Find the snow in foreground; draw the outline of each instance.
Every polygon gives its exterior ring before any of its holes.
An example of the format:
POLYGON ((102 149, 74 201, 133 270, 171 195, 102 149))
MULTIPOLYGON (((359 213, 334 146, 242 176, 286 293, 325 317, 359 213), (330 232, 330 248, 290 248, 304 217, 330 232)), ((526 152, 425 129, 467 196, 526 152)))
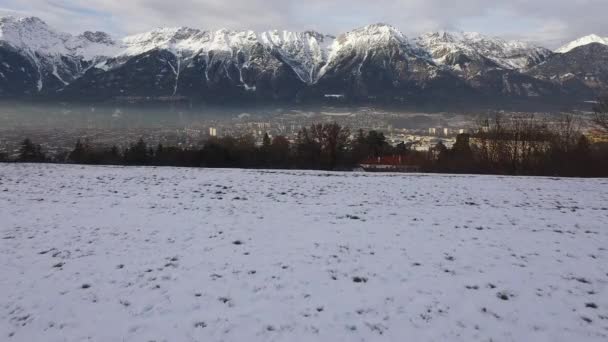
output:
POLYGON ((321 173, 298 171, 261 171, 0 164, 0 341, 14 341, 440 341, 606 341, 608 337, 608 180, 450 176, 321 173))

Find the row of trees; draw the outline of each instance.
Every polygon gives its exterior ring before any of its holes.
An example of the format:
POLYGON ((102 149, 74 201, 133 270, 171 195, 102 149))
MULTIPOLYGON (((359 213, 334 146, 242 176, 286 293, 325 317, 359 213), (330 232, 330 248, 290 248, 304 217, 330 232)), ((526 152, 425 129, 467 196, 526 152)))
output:
POLYGON ((579 122, 569 115, 557 121, 539 120, 531 116, 508 118, 497 116, 494 120, 481 122, 475 134, 459 136, 452 149, 438 147, 435 169, 440 172, 465 172, 495 174, 524 175, 598 176, 608 175, 608 144, 592 144, 587 137, 581 133, 579 122))
MULTIPOLYGON (((158 145, 150 146, 142 139, 123 150, 116 147, 102 148, 94 146, 85 141, 78 140, 73 150, 65 158, 55 161, 84 164, 146 165, 169 166, 260 168, 285 168, 339 170, 351 170, 365 159, 387 156, 400 156, 405 163, 415 164, 418 169, 430 172, 506 174, 515 175, 604 176, 608 176, 608 143, 593 143, 582 133, 579 122, 570 116, 551 121, 537 119, 533 116, 509 117, 497 116, 493 119, 480 122, 474 134, 461 134, 451 149, 440 143, 426 152, 412 150, 410 145, 402 144, 394 147, 388 144, 384 135, 375 131, 351 133, 348 129, 337 124, 317 124, 300 130, 294 143, 282 136, 270 137, 266 134, 261 145, 257 146, 252 136, 213 138, 203 143, 202 147, 190 148, 158 145)), ((23 162, 43 162, 48 161, 40 146, 27 139, 23 142, 18 161, 23 162)), ((608 135, 608 101, 598 102, 594 123, 608 135)), ((7 157, 0 155, 0 160, 7 157)))
POLYGON ((293 144, 285 136, 276 136, 272 138, 266 133, 259 147, 252 136, 212 138, 204 142, 200 148, 187 148, 160 145, 150 146, 142 139, 122 151, 116 147, 106 148, 99 148, 91 145, 85 141, 78 140, 73 151, 67 157, 68 162, 83 164, 111 164, 206 167, 269 168, 283 168, 338 170, 350 170, 362 159, 372 154, 378 156, 392 153, 396 153, 397 149, 390 146, 383 134, 373 131, 367 132, 359 131, 354 139, 350 139, 351 135, 350 130, 333 122, 332 124, 318 124, 299 130, 296 140, 293 144))
MULTIPOLYGON (((21 143, 21 147, 19 152, 19 156, 17 160, 19 162, 41 163, 51 161, 42 150, 41 144, 34 144, 28 137, 21 143)), ((0 161, 9 161, 8 155, 0 155, 0 161)))

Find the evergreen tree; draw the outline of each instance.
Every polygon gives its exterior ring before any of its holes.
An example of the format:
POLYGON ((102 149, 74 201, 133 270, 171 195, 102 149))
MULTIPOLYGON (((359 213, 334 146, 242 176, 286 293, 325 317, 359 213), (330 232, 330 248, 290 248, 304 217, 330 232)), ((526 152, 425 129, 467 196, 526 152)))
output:
POLYGON ((570 175, 573 176, 593 176, 596 172, 593 161, 592 153, 591 149, 591 145, 587 137, 581 134, 574 149, 573 149, 571 157, 572 162, 567 164, 573 165, 573 169, 570 175))
POLYGON ((120 164, 122 159, 121 153, 119 149, 116 145, 114 145, 107 151, 105 160, 108 164, 112 164, 112 165, 116 164, 120 164))
POLYGON ((82 143, 80 139, 78 139, 75 145, 74 150, 70 153, 68 157, 68 161, 75 163, 86 163, 87 159, 87 155, 88 149, 86 145, 82 143))
POLYGON ((265 133, 263 139, 262 147, 266 149, 267 149, 272 145, 271 140, 268 134, 269 133, 265 133))
POLYGON ((40 145, 34 144, 28 137, 22 142, 19 154, 18 161, 23 162, 46 162, 46 157, 42 150, 40 145))
POLYGON ((454 153, 455 156, 458 156, 464 158, 470 158, 472 155, 472 151, 470 145, 470 136, 467 134, 461 134, 457 136, 456 141, 453 146, 452 149, 454 153))
POLYGON ((149 156, 150 158, 149 151, 147 145, 141 137, 136 144, 130 146, 125 152, 124 159, 127 164, 138 165, 146 165, 149 161, 149 156))
POLYGON ((260 147, 259 152, 259 164, 260 164, 264 167, 272 167, 271 162, 271 147, 272 143, 268 133, 265 133, 263 137, 261 149, 260 147))
POLYGON ((296 153, 297 167, 308 169, 312 169, 319 168, 320 163, 321 147, 319 143, 314 139, 313 139, 312 135, 306 127, 304 127, 297 133, 296 144, 296 153))
POLYGON ((288 166, 290 161, 290 142, 283 136, 275 136, 272 141, 270 148, 270 163, 271 167, 275 167, 280 168, 288 166))
POLYGON ((383 155, 388 146, 386 139, 383 133, 373 130, 369 131, 365 140, 374 157, 379 157, 383 155))
POLYGON ((450 172, 470 172, 474 170, 474 163, 473 152, 470 145, 470 136, 467 134, 461 134, 457 136, 456 141, 453 146, 449 154, 448 161, 449 165, 448 165, 450 172))

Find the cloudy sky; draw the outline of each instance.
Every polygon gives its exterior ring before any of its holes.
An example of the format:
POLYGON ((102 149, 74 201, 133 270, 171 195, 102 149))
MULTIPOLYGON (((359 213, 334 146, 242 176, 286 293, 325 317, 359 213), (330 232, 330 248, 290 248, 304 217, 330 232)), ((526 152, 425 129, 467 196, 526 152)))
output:
POLYGON ((133 0, 0 0, 0 15, 20 16, 31 15, 39 16, 53 26, 61 30, 76 33, 86 30, 101 30, 117 35, 136 33, 163 26, 187 26, 204 29, 216 29, 221 28, 262 30, 271 29, 305 30, 312 29, 327 33, 335 34, 372 23, 382 22, 394 25, 412 37, 423 32, 441 29, 471 31, 537 42, 550 47, 556 47, 567 41, 592 33, 608 37, 608 0, 375 0, 133 0))

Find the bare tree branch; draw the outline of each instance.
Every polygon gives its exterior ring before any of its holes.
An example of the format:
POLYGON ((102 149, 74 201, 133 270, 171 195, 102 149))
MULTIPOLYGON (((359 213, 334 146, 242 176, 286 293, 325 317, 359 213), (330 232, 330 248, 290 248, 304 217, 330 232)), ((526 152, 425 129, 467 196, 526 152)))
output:
POLYGON ((595 116, 593 121, 599 128, 608 133, 608 96, 601 98, 598 102, 594 107, 595 116))

